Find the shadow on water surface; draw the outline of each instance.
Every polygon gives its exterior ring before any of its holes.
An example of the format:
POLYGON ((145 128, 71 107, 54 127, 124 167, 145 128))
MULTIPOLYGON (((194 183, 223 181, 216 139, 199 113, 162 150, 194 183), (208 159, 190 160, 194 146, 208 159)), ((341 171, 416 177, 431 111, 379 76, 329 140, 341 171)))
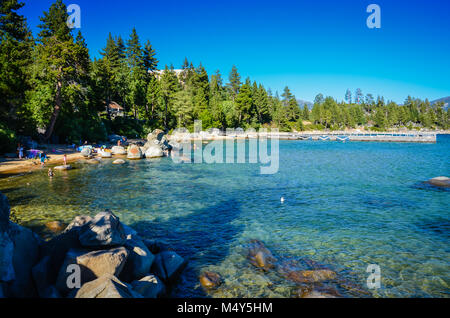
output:
POLYGON ((199 285, 198 277, 200 273, 195 268, 218 264, 226 258, 229 253, 229 247, 232 240, 243 230, 243 226, 234 225, 233 221, 238 217, 241 212, 240 204, 235 199, 229 199, 186 216, 174 217, 166 221, 159 220, 154 222, 144 221, 137 222, 130 225, 144 237, 148 239, 157 240, 167 245, 185 258, 189 262, 186 268, 182 273, 179 284, 172 293, 176 296, 201 297, 207 297, 204 291, 199 285))
POLYGON ((450 220, 443 218, 437 218, 435 219, 425 220, 416 224, 417 227, 422 231, 440 236, 446 240, 450 240, 450 220))

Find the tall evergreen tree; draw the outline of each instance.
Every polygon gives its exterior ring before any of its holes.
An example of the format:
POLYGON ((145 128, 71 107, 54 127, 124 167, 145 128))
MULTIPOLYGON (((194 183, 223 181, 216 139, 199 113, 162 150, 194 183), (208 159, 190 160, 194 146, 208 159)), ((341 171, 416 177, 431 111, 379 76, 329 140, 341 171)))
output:
POLYGON ((232 100, 234 101, 236 97, 239 92, 241 85, 242 85, 241 80, 240 74, 239 74, 236 66, 234 64, 233 66, 229 76, 229 89, 232 100))
POLYGON ((31 61, 32 37, 27 25, 26 20, 23 16, 18 14, 18 10, 22 8, 24 4, 14 0, 4 0, 0 2, 0 114, 1 122, 9 127, 21 130, 26 129, 24 120, 26 116, 25 110, 22 106, 25 101, 25 93, 29 88, 29 68, 31 61), (19 121, 19 115, 22 117, 19 121), (17 125, 20 127, 12 127, 17 125))

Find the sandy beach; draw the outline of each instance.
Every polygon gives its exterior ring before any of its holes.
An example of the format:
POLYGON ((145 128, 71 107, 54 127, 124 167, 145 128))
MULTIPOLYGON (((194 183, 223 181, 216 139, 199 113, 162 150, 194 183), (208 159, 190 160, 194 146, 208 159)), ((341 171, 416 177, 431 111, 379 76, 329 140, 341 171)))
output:
MULTIPOLYGON (((0 158, 0 177, 5 177, 24 173, 28 173, 37 170, 42 169, 39 159, 30 159, 8 158, 0 158)), ((64 160, 64 154, 68 155, 67 156, 67 163, 75 162, 75 161, 84 157, 81 154, 75 150, 64 145, 49 145, 47 155, 48 159, 45 163, 45 167, 53 166, 63 164, 64 160), (56 152, 52 153, 53 149, 56 152)))

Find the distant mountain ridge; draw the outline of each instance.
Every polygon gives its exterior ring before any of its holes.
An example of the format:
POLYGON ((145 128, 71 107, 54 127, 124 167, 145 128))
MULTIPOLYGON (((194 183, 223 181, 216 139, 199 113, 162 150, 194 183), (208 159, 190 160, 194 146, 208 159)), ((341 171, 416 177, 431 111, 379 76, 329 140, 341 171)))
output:
POLYGON ((297 101, 299 105, 300 108, 303 108, 305 104, 307 105, 308 109, 310 109, 311 110, 313 106, 313 103, 311 102, 299 99, 297 99, 297 101))
POLYGON ((450 96, 446 97, 445 97, 432 101, 431 100, 431 104, 434 104, 439 102, 443 102, 444 104, 444 108, 447 109, 449 105, 450 101, 450 96))

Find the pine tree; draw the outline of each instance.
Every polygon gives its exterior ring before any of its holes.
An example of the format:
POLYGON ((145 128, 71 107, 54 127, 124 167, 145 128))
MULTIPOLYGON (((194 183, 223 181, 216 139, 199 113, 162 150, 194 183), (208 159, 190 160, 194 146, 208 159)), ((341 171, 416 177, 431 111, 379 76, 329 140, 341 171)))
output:
POLYGON ((172 66, 170 68, 166 65, 161 77, 160 84, 160 92, 163 102, 164 107, 163 116, 163 121, 165 130, 169 129, 169 124, 171 120, 173 109, 174 97, 177 92, 181 90, 181 86, 172 66))
POLYGON ((243 124, 244 123, 249 124, 251 116, 250 117, 250 112, 253 105, 252 94, 251 88, 249 84, 245 82, 241 87, 235 99, 236 108, 238 115, 238 121, 239 125, 243 124))
POLYGON ((233 101, 234 101, 236 97, 239 92, 240 88, 242 84, 240 80, 241 78, 239 73, 238 72, 237 67, 233 65, 232 69, 229 76, 229 83, 228 85, 230 94, 233 101))
POLYGON ((353 103, 352 102, 352 95, 350 89, 347 89, 345 96, 345 101, 349 104, 353 103))
POLYGON ((29 83, 29 67, 31 64, 31 51, 33 43, 31 33, 28 28, 25 18, 17 13, 24 5, 16 0, 4 0, 0 2, 0 117, 4 125, 22 130, 26 129, 25 117, 29 116, 23 106, 25 99, 25 92, 30 88, 29 83), (17 125, 19 127, 12 127, 17 125))
POLYGON ((297 101, 295 97, 291 92, 289 88, 286 86, 282 95, 283 99, 283 105, 285 109, 285 113, 287 117, 287 120, 291 122, 297 122, 300 116, 300 109, 297 101))
POLYGON ((361 104, 363 101, 363 96, 362 92, 360 88, 357 88, 355 92, 355 103, 357 104, 361 104))
POLYGON ((143 67, 143 53, 138 34, 137 33, 135 28, 133 28, 130 38, 127 42, 127 46, 126 53, 128 61, 129 67, 132 69, 139 68, 143 67))
POLYGON ((159 62, 156 57, 156 53, 151 44, 149 40, 148 39, 145 45, 144 44, 143 55, 143 64, 144 68, 147 73, 152 72, 156 70, 159 62))

